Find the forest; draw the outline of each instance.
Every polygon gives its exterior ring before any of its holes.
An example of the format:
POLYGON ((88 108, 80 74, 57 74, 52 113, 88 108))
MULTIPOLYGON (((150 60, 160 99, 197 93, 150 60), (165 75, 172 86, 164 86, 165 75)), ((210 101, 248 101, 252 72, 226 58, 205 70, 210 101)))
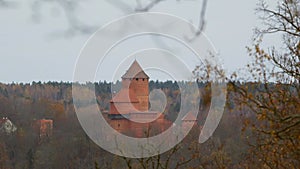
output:
MULTIPOLYGON (((193 128, 189 135, 178 145, 173 149, 161 155, 149 158, 143 161, 140 159, 129 159, 113 155, 100 148, 86 135, 78 121, 72 101, 72 83, 64 82, 49 82, 45 83, 37 82, 33 82, 29 84, 0 84, 0 110, 2 117, 8 117, 17 128, 16 132, 12 133, 1 132, 1 137, 0 152, 1 156, 0 165, 1 168, 121 168, 127 166, 133 167, 142 164, 149 165, 153 162, 168 166, 171 168, 185 168, 199 166, 206 168, 242 168, 250 162, 249 158, 253 157, 250 152, 251 146, 257 138, 253 131, 248 127, 251 120, 255 120, 256 125, 262 124, 256 120, 256 114, 249 108, 237 106, 241 98, 235 91, 239 88, 247 88, 249 93, 253 95, 257 95, 256 88, 264 91, 264 85, 259 83, 246 83, 232 82, 228 83, 228 96, 224 114, 220 123, 217 129, 211 138, 203 144, 197 143, 199 134, 198 130, 193 128), (38 133, 33 130, 32 123, 37 119, 53 119, 53 134, 42 141, 39 141, 38 133), (181 159, 179 162, 173 159, 181 159)), ((166 117, 172 121, 176 116, 180 107, 180 91, 176 82, 168 81, 164 82, 154 81, 150 81, 149 86, 150 90, 157 89, 161 89, 169 99, 165 111, 166 117)), ((105 82, 99 82, 93 83, 80 84, 85 87, 95 85, 98 107, 103 111, 108 110, 111 97, 111 83, 105 82)), ((210 83, 206 82, 198 82, 199 90, 201 94, 201 99, 198 118, 198 125, 203 125, 210 105, 210 95, 211 91, 210 83)), ((277 84, 268 84, 269 87, 275 86, 278 88, 277 84)), ((278 87, 286 88, 284 85, 278 87)))

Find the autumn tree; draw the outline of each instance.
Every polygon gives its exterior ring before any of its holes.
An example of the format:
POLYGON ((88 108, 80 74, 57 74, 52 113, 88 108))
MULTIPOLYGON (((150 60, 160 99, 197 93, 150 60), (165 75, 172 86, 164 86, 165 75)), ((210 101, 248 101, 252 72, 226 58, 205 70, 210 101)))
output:
POLYGON ((9 168, 9 159, 6 148, 5 144, 0 142, 0 169, 5 169, 9 168))
POLYGON ((300 0, 283 0, 278 2, 275 8, 269 7, 265 1, 261 1, 258 7, 257 11, 265 27, 256 29, 253 47, 247 47, 249 54, 254 60, 246 66, 250 75, 248 79, 242 78, 237 74, 233 74, 233 80, 244 80, 249 82, 239 85, 231 81, 236 93, 236 100, 240 106, 246 107, 249 111, 255 114, 255 117, 250 117, 245 120, 245 132, 250 131, 246 136, 251 146, 249 157, 246 163, 255 168, 298 168, 300 164, 300 87, 299 85, 300 75, 300 0), (281 36, 281 46, 276 45, 266 48, 264 42, 265 36, 281 36))

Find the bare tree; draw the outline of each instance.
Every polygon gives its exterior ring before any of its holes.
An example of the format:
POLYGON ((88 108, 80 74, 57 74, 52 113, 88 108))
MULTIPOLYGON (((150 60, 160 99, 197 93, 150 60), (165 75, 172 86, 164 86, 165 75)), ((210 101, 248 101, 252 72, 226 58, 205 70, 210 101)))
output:
MULTIPOLYGON (((55 4, 59 6, 60 10, 63 10, 64 16, 68 22, 68 27, 65 33, 67 35, 90 34, 96 30, 100 25, 97 24, 93 25, 89 25, 79 19, 78 14, 78 9, 82 3, 89 3, 88 1, 76 0, 34 0, 31 5, 33 13, 33 17, 36 21, 40 19, 41 11, 42 6, 51 4, 55 4)), ((107 2, 121 11, 125 14, 127 14, 151 11, 154 7, 159 5, 163 1, 168 1, 166 0, 152 0, 147 2, 146 4, 141 2, 140 0, 136 0, 135 4, 120 0, 110 1, 112 0, 106 0, 106 4, 107 2)), ((204 30, 206 22, 205 21, 205 16, 207 4, 207 0, 202 0, 202 8, 200 12, 198 28, 197 30, 193 30, 195 37, 200 35, 204 30)), ((9 3, 7 2, 9 1, 1 0, 0 3, 3 6, 9 3)), ((194 36, 193 38, 190 40, 193 40, 194 36)), ((179 1, 181 0, 176 0, 179 1)))
POLYGON ((2 7, 9 8, 7 7, 11 8, 9 7, 15 7, 16 6, 16 2, 15 1, 1 0, 0 1, 0 7, 2 7))

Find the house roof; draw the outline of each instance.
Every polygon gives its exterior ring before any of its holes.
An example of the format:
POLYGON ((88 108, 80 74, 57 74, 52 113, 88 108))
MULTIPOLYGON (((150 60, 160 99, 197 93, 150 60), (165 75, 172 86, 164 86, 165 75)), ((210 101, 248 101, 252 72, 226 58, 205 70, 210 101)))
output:
POLYGON ((182 121, 197 121, 197 119, 193 112, 188 112, 182 119, 182 121))
POLYGON ((126 88, 122 88, 112 99, 110 102, 113 102, 118 103, 116 102, 123 103, 137 103, 140 101, 137 98, 137 97, 134 92, 130 89, 126 88))
POLYGON ((123 78, 144 78, 149 79, 149 77, 143 70, 139 63, 135 60, 131 65, 127 71, 122 77, 123 78))
POLYGON ((6 123, 8 120, 8 118, 0 118, 0 125, 6 123))

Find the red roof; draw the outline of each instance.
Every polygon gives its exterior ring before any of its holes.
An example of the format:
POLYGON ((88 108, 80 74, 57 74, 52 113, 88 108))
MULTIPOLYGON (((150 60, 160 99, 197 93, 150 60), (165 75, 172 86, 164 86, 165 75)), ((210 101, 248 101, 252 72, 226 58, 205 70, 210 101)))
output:
POLYGON ((182 119, 182 121, 197 121, 197 119, 193 112, 188 112, 182 119))
POLYGON ((5 118, 1 118, 0 120, 0 124, 3 124, 9 119, 5 118))
POLYGON ((122 77, 123 78, 144 78, 149 79, 149 76, 144 72, 142 68, 136 60, 135 60, 127 71, 122 77))
POLYGON ((126 103, 137 103, 140 101, 137 98, 137 97, 133 91, 130 89, 124 88, 122 89, 112 98, 111 102, 117 102, 121 103, 119 102, 126 103))
POLYGON ((38 122, 45 123, 53 123, 53 120, 49 119, 41 119, 37 121, 40 121, 38 122))

